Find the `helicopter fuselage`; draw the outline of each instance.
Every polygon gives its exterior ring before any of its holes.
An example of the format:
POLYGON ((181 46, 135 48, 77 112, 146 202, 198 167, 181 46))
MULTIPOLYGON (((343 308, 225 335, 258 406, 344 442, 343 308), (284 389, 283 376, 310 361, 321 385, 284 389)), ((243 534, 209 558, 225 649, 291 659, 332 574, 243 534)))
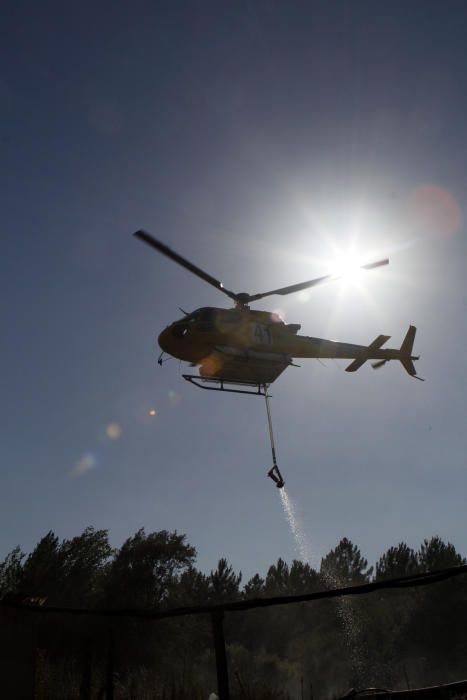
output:
POLYGON ((251 357, 267 359, 275 356, 287 358, 290 365, 292 358, 320 358, 355 359, 364 351, 369 355, 366 359, 400 359, 400 350, 343 343, 325 339, 298 335, 300 324, 286 324, 281 317, 274 313, 243 308, 227 309, 211 307, 203 307, 170 325, 159 335, 159 344, 163 351, 176 358, 198 365, 204 361, 214 353, 222 352, 240 357, 242 353, 250 353, 251 357))
POLYGON ((177 358, 196 364, 205 358, 219 347, 230 347, 239 350, 252 349, 273 352, 282 352, 289 353, 291 340, 300 326, 295 326, 292 331, 278 315, 267 312, 245 309, 227 309, 211 307, 204 307, 169 325, 159 336, 159 344, 163 351, 177 358))

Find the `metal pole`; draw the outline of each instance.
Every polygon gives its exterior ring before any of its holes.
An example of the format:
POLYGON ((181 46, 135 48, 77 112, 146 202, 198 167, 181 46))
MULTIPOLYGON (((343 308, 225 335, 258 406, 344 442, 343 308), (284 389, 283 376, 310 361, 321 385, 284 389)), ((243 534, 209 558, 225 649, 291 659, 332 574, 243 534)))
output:
POLYGON ((271 447, 273 463, 273 467, 268 471, 268 475, 275 483, 278 488, 283 488, 285 483, 277 464, 274 440, 270 408, 269 404, 268 385, 264 383, 264 393, 267 413, 268 425, 271 447))
POLYGON ((106 695, 105 693, 106 700, 114 700, 114 682, 115 660, 115 636, 113 622, 110 621, 108 629, 108 648, 107 653, 106 676, 106 695))
POLYGON ((271 446, 273 462, 273 466, 277 466, 274 440, 271 415, 269 403, 268 386, 266 383, 264 386, 264 392, 267 414, 268 424, 271 446))
POLYGON ((218 690, 219 700, 230 700, 227 659, 223 626, 223 620, 224 614, 222 610, 216 610, 211 615, 213 630, 214 641, 216 661, 217 677, 218 690))

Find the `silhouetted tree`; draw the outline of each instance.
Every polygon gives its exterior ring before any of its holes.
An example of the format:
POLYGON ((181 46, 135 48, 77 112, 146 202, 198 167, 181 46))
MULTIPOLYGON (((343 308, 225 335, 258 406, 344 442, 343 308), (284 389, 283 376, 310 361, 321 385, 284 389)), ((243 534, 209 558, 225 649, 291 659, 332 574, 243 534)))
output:
POLYGON ((261 597, 264 593, 265 581, 259 574, 255 574, 244 586, 243 593, 245 598, 256 598, 261 597))
POLYGON ((21 550, 20 546, 16 546, 5 558, 0 564, 0 598, 9 593, 14 593, 18 591, 22 575, 22 564, 23 560, 26 555, 21 550))
MULTIPOLYGON (((406 671, 414 684, 454 680, 464 673, 467 650, 467 594, 464 576, 423 588, 379 591, 367 596, 265 608, 225 616, 225 634, 232 668, 243 695, 277 697, 269 689, 290 681, 295 689, 300 678, 323 698, 341 690, 350 684, 387 686, 404 685, 406 671)), ((345 537, 322 560, 319 574, 307 563, 294 560, 290 566, 280 557, 263 578, 255 573, 240 590, 241 577, 223 557, 208 576, 194 568, 196 552, 183 535, 165 530, 148 534, 142 528, 115 551, 109 545, 107 531, 87 528, 76 537, 60 541, 52 531, 46 534, 27 557, 17 546, 0 562, 0 597, 8 592, 21 597, 47 597, 46 605, 138 607, 147 608, 192 606, 265 596, 301 594, 325 587, 335 587, 369 582, 373 571, 357 546, 345 537)), ((159 697, 206 697, 205 687, 213 687, 212 631, 209 616, 203 615, 147 622, 124 618, 59 617, 37 617, 35 627, 26 610, 14 645, 10 640, 18 610, 0 606, 3 621, 0 652, 19 673, 25 648, 45 650, 53 681, 44 696, 54 696, 53 683, 72 671, 85 679, 82 694, 89 691, 92 666, 102 675, 106 666, 110 624, 114 629, 115 670, 128 696, 142 697, 149 687, 160 688, 159 697)), ((460 565, 465 561, 452 544, 435 537, 425 539, 416 553, 404 541, 386 551, 375 564, 377 580, 460 565)))
MULTIPOLYGON (((414 590, 411 594, 410 613, 407 618, 405 634, 400 647, 405 657, 415 659, 427 682, 434 683, 444 680, 454 680, 456 666, 460 674, 465 666, 465 655, 467 651, 467 596, 465 590, 465 581, 464 577, 445 581, 434 586, 429 586, 414 590), (450 648, 449 658, 445 653, 450 648)), ((439 536, 434 536, 429 540, 425 538, 417 554, 419 567, 422 573, 460 565, 465 561, 456 551, 452 544, 443 542, 439 536)))
POLYGON ((381 580, 412 575, 419 571, 418 559, 416 553, 404 543, 402 542, 396 547, 392 547, 383 554, 376 564, 376 571, 375 580, 381 580))
POLYGON ((96 530, 91 527, 87 527, 82 534, 69 540, 64 540, 60 547, 60 553, 63 559, 63 573, 64 577, 63 598, 67 605, 96 605, 100 600, 108 565, 113 551, 108 541, 108 530, 96 530))
POLYGON ((209 597, 209 582, 208 577, 190 564, 178 577, 173 579, 169 595, 170 599, 169 601, 171 606, 188 606, 205 605, 209 597))
POLYGON ((46 597, 48 605, 56 605, 63 602, 62 594, 64 586, 65 575, 65 564, 58 537, 50 530, 39 542, 31 554, 27 557, 23 566, 20 584, 21 594, 46 597))
POLYGON ((369 582, 373 571, 373 567, 368 567, 368 562, 361 554, 360 549, 345 537, 339 543, 336 548, 323 558, 321 562, 320 573, 326 584, 332 587, 339 587, 354 584, 363 584, 369 582))
POLYGON ((418 561, 421 572, 425 572, 434 571, 440 569, 453 567, 465 563, 465 559, 457 553, 454 546, 450 543, 444 543, 438 536, 434 536, 429 540, 425 538, 418 552, 418 561))
POLYGON ((294 560, 290 568, 288 578, 288 591, 290 595, 298 595, 316 590, 320 585, 320 580, 316 571, 307 563, 301 562, 303 561, 294 560))
POLYGON ((196 549, 185 542, 186 536, 164 530, 146 535, 143 527, 132 537, 128 538, 116 553, 110 565, 106 583, 106 590, 109 603, 117 607, 142 607, 149 608, 159 606, 164 603, 173 587, 176 577, 193 563, 196 555, 196 549))
POLYGON ((211 572, 208 578, 208 593, 210 602, 219 603, 236 599, 239 594, 239 587, 242 576, 241 572, 237 575, 229 564, 225 558, 221 558, 218 563, 217 569, 211 572))
POLYGON ((287 595, 289 590, 289 568, 285 561, 281 558, 279 558, 276 564, 269 567, 265 581, 265 594, 268 596, 272 596, 287 595))

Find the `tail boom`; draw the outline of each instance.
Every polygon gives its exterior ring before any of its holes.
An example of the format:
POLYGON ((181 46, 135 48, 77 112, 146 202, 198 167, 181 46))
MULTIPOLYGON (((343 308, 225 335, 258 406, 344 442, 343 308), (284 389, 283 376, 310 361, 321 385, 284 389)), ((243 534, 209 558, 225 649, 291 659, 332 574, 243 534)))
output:
POLYGON ((346 369, 347 372, 356 372, 368 359, 375 359, 380 360, 375 364, 375 368, 381 367, 386 362, 390 360, 399 360, 406 371, 409 375, 418 379, 415 367, 413 361, 420 357, 412 355, 413 348, 416 331, 416 327, 411 325, 408 330, 399 350, 385 349, 381 350, 382 345, 391 337, 389 336, 380 335, 368 346, 363 348, 356 357, 346 369))

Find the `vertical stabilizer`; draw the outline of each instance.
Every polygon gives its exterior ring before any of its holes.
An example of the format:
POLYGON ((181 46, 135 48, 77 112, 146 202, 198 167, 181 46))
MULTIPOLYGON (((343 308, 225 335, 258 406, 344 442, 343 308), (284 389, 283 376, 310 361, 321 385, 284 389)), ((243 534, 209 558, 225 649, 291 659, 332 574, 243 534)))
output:
POLYGON ((419 359, 418 356, 413 356, 412 354, 415 336, 416 334, 416 327, 411 325, 408 330, 400 348, 400 361, 404 368, 410 376, 420 379, 420 378, 416 376, 416 370, 413 361, 419 359))
POLYGON ((411 357, 412 353, 416 331, 416 327, 411 325, 409 328, 400 348, 400 352, 402 356, 406 356, 411 357))

